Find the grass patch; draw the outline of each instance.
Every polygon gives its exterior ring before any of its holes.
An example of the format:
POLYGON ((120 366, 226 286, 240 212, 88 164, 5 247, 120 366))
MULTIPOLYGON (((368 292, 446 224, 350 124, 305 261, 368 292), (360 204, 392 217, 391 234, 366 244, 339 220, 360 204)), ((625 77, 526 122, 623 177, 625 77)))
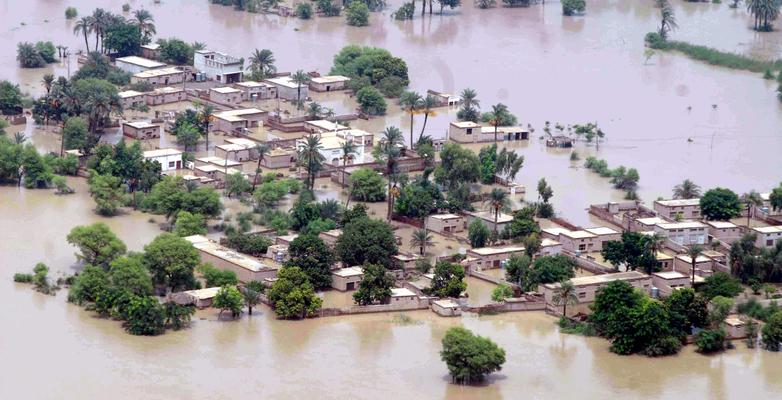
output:
POLYGON ((594 328, 591 324, 577 321, 573 321, 562 316, 557 323, 562 333, 569 334, 580 335, 589 337, 598 335, 597 334, 594 328))

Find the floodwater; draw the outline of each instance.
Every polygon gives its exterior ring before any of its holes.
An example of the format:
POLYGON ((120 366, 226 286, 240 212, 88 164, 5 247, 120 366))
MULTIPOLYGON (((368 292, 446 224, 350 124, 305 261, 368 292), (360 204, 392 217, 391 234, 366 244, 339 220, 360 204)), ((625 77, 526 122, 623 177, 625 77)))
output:
MULTIPOLYGON (((737 345, 737 349, 708 358, 686 349, 679 356, 660 359, 614 356, 604 340, 558 334, 553 319, 537 312, 445 319, 428 312, 408 313, 416 323, 402 325, 386 314, 289 322, 275 320, 267 308, 235 322, 217 321, 213 309, 200 312, 191 329, 153 338, 128 336, 116 322, 99 319, 65 302, 65 292, 55 297, 44 296, 11 281, 12 273, 31 269, 38 260, 47 263, 55 275, 73 272, 74 250, 64 240, 70 228, 102 219, 135 251, 160 232, 147 214, 132 213, 109 219, 94 215, 85 182, 73 180, 77 193, 71 196, 0 186, 0 321, 0 398, 48 399, 115 398, 186 399, 215 398, 326 398, 493 399, 532 398, 725 399, 782 397, 782 356, 737 345), (439 343, 447 327, 461 324, 498 342, 508 352, 505 368, 482 387, 451 386, 439 354, 439 343)), ((646 201, 669 194, 672 186, 687 177, 706 187, 722 185, 741 192, 753 189, 765 191, 779 183, 782 116, 772 82, 763 81, 759 75, 711 67, 675 54, 657 54, 644 66, 642 37, 657 24, 657 12, 648 1, 590 0, 586 17, 562 18, 558 1, 525 9, 476 10, 470 5, 450 14, 401 23, 391 20, 388 12, 373 15, 371 28, 345 28, 342 18, 303 21, 240 13, 202 1, 168 0, 156 6, 151 0, 130 0, 132 8, 147 7, 155 17, 159 36, 206 42, 208 47, 247 57, 253 48, 273 49, 280 70, 328 70, 333 56, 346 42, 384 47, 408 61, 413 89, 457 92, 467 86, 477 89, 484 107, 502 101, 540 136, 544 121, 575 123, 597 121, 609 137, 599 149, 578 145, 580 156, 595 154, 612 164, 638 168, 641 176, 640 194, 646 201)), ((76 6, 82 14, 98 5, 118 13, 125 0, 95 1, 31 0, 20 7, 17 1, 0 0, 0 52, 0 78, 19 82, 25 92, 41 93, 40 78, 45 72, 68 73, 64 64, 34 71, 17 69, 13 56, 18 41, 50 40, 77 50, 83 43, 62 15, 66 6, 76 6)), ((547 149, 536 139, 512 146, 527 159, 518 179, 532 191, 538 179, 545 176, 555 191, 554 204, 564 216, 580 224, 592 224, 584 210, 590 203, 621 199, 621 193, 608 189, 608 182, 569 162, 569 151, 547 149)), ((763 57, 779 57, 781 33, 757 34, 746 28, 751 22, 744 12, 721 5, 675 2, 679 26, 674 38, 763 57)), ((356 127, 378 131, 386 124, 399 125, 408 137, 408 120, 392 106, 388 116, 356 127)), ((426 133, 442 138, 455 113, 442 110, 428 122, 426 133)), ((42 134, 41 146, 56 149, 56 139, 42 134)), ((456 251, 459 244, 441 243, 435 252, 456 251)), ((416 135, 423 120, 417 116, 416 135)))

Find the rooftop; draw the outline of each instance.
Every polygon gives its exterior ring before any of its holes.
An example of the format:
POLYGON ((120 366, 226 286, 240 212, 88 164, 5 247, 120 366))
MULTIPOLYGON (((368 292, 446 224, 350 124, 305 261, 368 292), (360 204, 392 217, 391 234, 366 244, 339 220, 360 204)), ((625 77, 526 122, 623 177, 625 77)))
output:
POLYGON ((475 248, 468 250, 468 251, 484 256, 492 255, 509 253, 525 251, 523 246, 503 246, 501 247, 491 247, 475 248))
POLYGON ((444 299, 442 300, 435 300, 433 303, 438 306, 442 308, 447 308, 454 309, 459 307, 459 305, 455 302, 449 299, 444 299))
POLYGON ((225 138, 225 142, 233 144, 236 144, 244 146, 250 148, 255 147, 258 143, 255 141, 249 139, 243 138, 225 138))
POLYGON ((122 99, 139 96, 142 96, 146 94, 144 93, 132 90, 128 90, 126 91, 122 91, 118 93, 118 96, 122 99))
POLYGON ((294 82, 290 76, 283 76, 281 77, 265 79, 264 81, 275 85, 289 88, 296 89, 300 87, 304 87, 307 85, 300 85, 294 82))
POLYGON ((201 235, 194 235, 184 238, 192 243, 194 247, 201 251, 229 262, 240 267, 248 270, 254 272, 273 270, 277 268, 265 264, 256 259, 234 251, 208 239, 201 235))
POLYGON ((408 261, 413 261, 417 260, 421 257, 415 254, 411 255, 410 255, 402 253, 399 253, 391 257, 403 262, 408 261))
MULTIPOLYGON (((528 130, 524 128, 516 126, 501 126, 496 129, 499 134, 507 133, 524 132, 528 132, 528 130)), ((492 126, 481 126, 481 134, 494 134, 495 128, 492 126)))
POLYGON ((262 114, 267 112, 256 108, 248 108, 246 109, 240 109, 224 111, 214 114, 214 117, 225 120, 231 122, 244 120, 246 115, 262 114))
POLYGON ((685 222, 663 223, 656 224, 661 228, 666 230, 675 229, 685 229, 702 228, 706 228, 706 225, 700 222, 696 221, 689 221, 685 222))
POLYGON ((579 231, 567 231, 561 232, 561 235, 564 236, 574 239, 582 239, 593 238, 597 235, 595 235, 585 230, 581 230, 579 231))
POLYGON ((554 227, 552 228, 544 228, 543 227, 542 232, 549 234, 553 236, 558 236, 562 233, 566 232, 570 232, 570 230, 565 228, 559 227, 554 227))
POLYGON ((231 87, 215 87, 210 89, 210 91, 212 91, 223 94, 239 93, 242 91, 241 90, 231 87))
POLYGON ((167 67, 165 68, 153 69, 137 73, 132 76, 139 78, 151 78, 161 76, 177 74, 182 74, 184 72, 175 67, 167 67))
POLYGON ((724 229, 737 228, 737 225, 733 224, 732 222, 726 221, 705 221, 705 223, 717 229, 724 229))
POLYGON ((555 240, 554 240, 547 238, 542 238, 540 246, 543 247, 557 246, 561 245, 561 243, 555 240))
POLYGON ((156 88, 152 91, 154 92, 148 93, 151 95, 155 95, 168 94, 181 92, 185 91, 182 88, 178 87, 162 87, 160 88, 156 88))
POLYGON ((450 124, 458 128, 476 128, 480 127, 480 125, 474 122, 470 121, 455 121, 450 124))
MULTIPOLYGON (((570 282, 575 286, 584 286, 605 284, 613 281, 622 280, 622 281, 633 280, 648 278, 648 275, 645 274, 638 271, 629 271, 626 272, 578 277, 570 279, 570 282)), ((548 288, 558 288, 561 283, 554 283, 543 285, 548 288)))
POLYGON ((177 149, 169 148, 160 149, 145 151, 143 153, 144 158, 151 158, 167 156, 172 156, 181 155, 183 152, 177 149))
POLYGON ((700 198, 694 198, 692 199, 681 199, 659 200, 655 201, 655 203, 668 207, 691 206, 695 206, 700 204, 700 198))
POLYGON ((584 230, 595 235, 608 235, 619 234, 619 232, 611 228, 607 227, 595 227, 591 228, 587 228, 584 230))
POLYGON ((348 77, 339 75, 332 75, 328 76, 315 77, 311 78, 311 82, 320 84, 324 84, 341 82, 345 82, 351 80, 348 77))
POLYGON ((646 218, 640 218, 636 219, 636 221, 644 225, 654 225, 666 223, 670 222, 666 220, 659 217, 648 217, 646 218))
POLYGON ((156 50, 160 48, 160 45, 156 43, 151 43, 143 45, 142 45, 139 47, 151 50, 156 50))
POLYGON ((435 214, 428 216, 431 218, 442 220, 457 219, 462 217, 460 215, 452 214, 435 214))
POLYGON ((363 268, 356 266, 353 267, 348 267, 339 269, 332 271, 332 274, 344 278, 356 276, 363 276, 363 268))
POLYGON ((207 288, 192 290, 181 292, 182 294, 186 294, 198 300, 205 300, 214 298, 217 294, 221 288, 219 287, 211 287, 207 288))
POLYGON ((345 130, 349 128, 344 125, 326 120, 314 120, 312 121, 307 121, 306 124, 322 129, 326 131, 334 131, 345 130))
POLYGON ((401 297, 416 296, 416 294, 410 290, 406 288, 392 288, 391 291, 391 297, 401 297))
POLYGON ((757 232, 765 234, 782 233, 782 226, 768 226, 764 227, 754 227, 753 230, 757 231, 757 232))
POLYGON ((658 272, 655 272, 651 275, 654 275, 666 280, 675 279, 688 278, 689 280, 689 276, 676 271, 662 271, 658 272))
POLYGON ((137 129, 154 128, 156 128, 160 126, 157 124, 153 124, 148 121, 134 121, 132 122, 126 122, 123 124, 133 127, 137 129))
POLYGON ((233 84, 244 88, 255 88, 260 87, 269 86, 268 84, 260 82, 252 81, 242 81, 244 82, 239 82, 233 84))
POLYGON ((145 68, 151 69, 165 67, 166 64, 156 61, 141 57, 135 56, 130 56, 126 57, 117 58, 115 62, 119 62, 136 65, 145 68))
POLYGON ((326 231, 319 233, 326 236, 334 237, 338 237, 341 236, 342 232, 342 229, 334 229, 326 231))
MULTIPOLYGON (((490 211, 479 211, 477 212, 469 212, 468 214, 474 217, 482 219, 486 221, 494 223, 494 213, 490 211)), ((498 224, 507 223, 511 222, 513 219, 513 215, 506 214, 501 212, 498 216, 497 222, 498 224)))
MULTIPOLYGON (((681 255, 676 255, 676 258, 687 263, 687 264, 691 264, 692 263, 692 259, 689 255, 683 254, 679 254, 681 255)), ((712 260, 706 256, 700 255, 696 258, 696 264, 701 263, 710 263, 712 260)))

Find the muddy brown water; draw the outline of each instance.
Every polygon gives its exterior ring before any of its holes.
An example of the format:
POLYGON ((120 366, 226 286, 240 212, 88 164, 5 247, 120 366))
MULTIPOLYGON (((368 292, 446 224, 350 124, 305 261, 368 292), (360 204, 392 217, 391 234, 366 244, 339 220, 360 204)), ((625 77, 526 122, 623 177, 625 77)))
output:
MULTIPOLYGON (((150 339, 126 335, 117 322, 102 320, 65 302, 65 292, 55 297, 42 296, 10 281, 14 272, 30 270, 36 261, 46 262, 55 274, 73 272, 74 251, 64 240, 72 226, 103 220, 135 251, 160 232, 146 214, 133 213, 110 219, 95 216, 84 181, 71 181, 78 193, 62 197, 49 192, 0 187, 0 322, 0 398, 38 399, 127 398, 173 399, 186 398, 336 398, 487 399, 536 398, 725 399, 782 397, 782 359, 778 354, 746 349, 744 345, 719 356, 704 357, 687 348, 678 356, 661 359, 612 356, 603 340, 558 334, 553 319, 537 312, 443 320, 427 312, 409 313, 415 323, 402 326, 389 314, 290 322, 276 321, 268 308, 235 322, 217 321, 214 310, 201 311, 191 329, 150 339), (484 387, 451 386, 438 354, 440 339, 448 327, 461 324, 496 341, 507 350, 508 362, 484 387)), ((761 80, 760 75, 715 68, 672 54, 657 54, 644 66, 641 39, 657 23, 656 11, 643 1, 593 1, 584 18, 562 18, 557 2, 527 9, 481 11, 468 6, 453 15, 397 23, 387 13, 373 14, 371 28, 345 28, 342 19, 320 19, 310 22, 240 13, 202 1, 165 1, 159 5, 139 0, 128 2, 135 8, 143 6, 153 11, 160 37, 177 36, 244 57, 254 48, 272 48, 281 70, 328 70, 333 55, 347 42, 386 47, 409 63, 413 89, 457 92, 468 85, 477 89, 484 107, 501 100, 541 134, 544 121, 567 123, 598 121, 609 136, 599 151, 579 144, 581 156, 596 153, 613 165, 636 166, 641 174, 640 195, 647 200, 668 195, 671 187, 687 176, 705 187, 723 185, 739 191, 766 190, 780 181, 781 114, 772 83, 761 80)), ((17 41, 52 40, 75 49, 84 45, 63 16, 64 7, 74 5, 83 13, 97 6, 117 12, 125 1, 27 1, 0 0, 0 50, 0 78, 20 82, 25 92, 40 93, 40 77, 49 69, 64 75, 68 68, 56 65, 43 70, 19 70, 13 61, 17 41)), ((555 190, 554 204, 566 217, 582 224, 591 224, 583 209, 591 202, 621 199, 621 193, 609 190, 606 181, 570 164, 568 151, 550 151, 536 140, 513 146, 527 158, 518 180, 531 188, 545 175, 555 190)), ((781 33, 756 34, 746 28, 751 21, 742 10, 731 10, 726 5, 674 3, 680 26, 674 37, 761 57, 779 56, 781 33)), ((427 133, 441 138, 454 113, 441 111, 428 122, 427 133)), ((386 124, 399 125, 408 137, 407 118, 392 111, 387 118, 370 121, 365 128, 379 130, 386 124)), ((41 142, 52 146, 52 139, 42 135, 41 142)), ((416 118, 416 135, 423 119, 416 118)))

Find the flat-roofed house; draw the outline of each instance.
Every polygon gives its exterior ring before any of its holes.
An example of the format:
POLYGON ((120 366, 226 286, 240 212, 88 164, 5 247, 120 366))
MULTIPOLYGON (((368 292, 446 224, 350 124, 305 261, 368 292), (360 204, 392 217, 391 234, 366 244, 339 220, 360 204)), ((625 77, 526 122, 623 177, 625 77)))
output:
POLYGON ((660 296, 670 296, 674 290, 681 288, 687 288, 691 287, 691 280, 689 275, 686 275, 676 271, 662 271, 658 272, 655 272, 651 274, 653 286, 658 289, 660 296))
POLYGON ((575 252, 589 253, 594 251, 594 239, 597 237, 593 234, 584 230, 574 231, 567 230, 560 233, 558 241, 563 244, 563 249, 568 251, 575 252))
POLYGON ((309 86, 310 89, 317 92, 326 92, 333 91, 342 90, 346 89, 347 85, 351 78, 339 75, 331 75, 327 76, 314 77, 310 79, 309 86))
POLYGON ((694 198, 692 199, 682 199, 660 200, 654 201, 653 206, 654 210, 661 216, 675 220, 690 219, 701 219, 700 206, 700 198, 694 198))
POLYGON ((583 229, 586 231, 596 236, 592 241, 593 243, 593 251, 601 251, 606 242, 611 241, 617 241, 621 240, 621 232, 615 230, 609 227, 594 227, 583 229))
POLYGON ((278 263, 283 263, 289 259, 289 246, 280 244, 271 244, 267 249, 266 257, 271 259, 278 263))
POLYGON ((282 76, 280 77, 265 79, 264 82, 276 87, 278 97, 284 99, 289 100, 306 99, 310 93, 308 93, 309 87, 305 84, 298 84, 292 80, 291 76, 282 76))
POLYGON ((768 216, 782 216, 782 208, 778 208, 775 210, 771 204, 771 192, 767 192, 759 194, 762 200, 762 205, 758 207, 754 207, 754 212, 761 215, 768 216))
POLYGON ((708 227, 708 233, 712 238, 729 245, 736 241, 743 235, 740 227, 728 221, 703 221, 708 227))
POLYGON ((145 93, 132 90, 126 90, 118 93, 123 109, 130 109, 136 107, 140 107, 147 104, 146 101, 146 95, 145 93))
POLYGON ((352 291, 358 289, 364 275, 363 268, 355 266, 354 267, 350 267, 338 269, 331 272, 332 281, 331 286, 335 289, 341 291, 352 291))
POLYGON ((271 99, 277 98, 277 91, 276 87, 268 83, 252 81, 245 81, 241 82, 237 82, 233 84, 234 87, 242 92, 242 101, 253 101, 271 99))
POLYGON ((670 222, 670 220, 665 219, 658 217, 647 217, 643 218, 637 218, 629 221, 629 225, 628 229, 632 231, 654 231, 656 225, 670 222))
POLYGON ((700 222, 693 221, 691 222, 685 222, 663 223, 655 225, 654 231, 679 245, 686 246, 693 244, 704 244, 707 242, 708 234, 708 226, 700 222))
POLYGON ((426 228, 436 232, 445 233, 452 233, 464 231, 466 223, 463 216, 455 214, 435 214, 427 216, 426 228))
POLYGON ((469 121, 456 121, 449 124, 448 138, 454 142, 463 143, 475 143, 479 141, 481 126, 475 122, 469 121))
POLYGON ((232 143, 224 143, 224 144, 215 146, 215 157, 232 160, 238 162, 243 162, 258 158, 252 156, 255 149, 254 145, 253 147, 242 144, 232 143))
POLYGON ((168 171, 181 169, 183 164, 182 159, 183 152, 177 149, 169 148, 165 148, 161 149, 144 151, 143 156, 145 160, 156 161, 160 163, 161 167, 161 171, 165 172, 168 171))
POLYGON ((453 317, 461 315, 461 310, 458 304, 452 300, 448 299, 442 299, 433 301, 431 307, 432 311, 441 316, 448 317, 453 317))
POLYGON ((288 235, 284 235, 276 237, 275 242, 275 244, 285 245, 286 246, 290 246, 291 242, 296 239, 299 235, 297 234, 292 234, 288 235))
MULTIPOLYGON (((630 271, 617 273, 577 277, 569 280, 575 288, 578 304, 567 307, 568 315, 573 315, 579 313, 592 313, 588 306, 594 302, 598 290, 605 286, 609 283, 615 281, 624 281, 647 294, 651 293, 652 279, 650 276, 638 271, 630 271)), ((563 307, 554 302, 554 296, 562 285, 559 283, 543 284, 540 288, 544 296, 547 310, 557 313, 561 313, 563 307)))
POLYGON ((543 238, 541 241, 540 248, 537 254, 546 255, 553 255, 560 254, 563 249, 563 245, 558 241, 547 238, 543 238))
POLYGON ((657 264, 660 270, 665 271, 673 269, 673 263, 674 257, 665 253, 658 251, 656 257, 657 264))
POLYGON ((266 168, 272 169, 289 168, 295 164, 298 158, 298 154, 295 148, 278 148, 270 149, 261 161, 261 165, 266 168))
POLYGON ((406 288, 391 288, 391 296, 389 304, 394 307, 401 308, 415 308, 419 306, 419 299, 417 294, 406 288))
POLYGON ((145 140, 160 137, 160 125, 146 121, 134 121, 132 122, 123 122, 122 129, 123 135, 138 140, 145 140))
MULTIPOLYGON (((713 268, 714 262, 711 258, 701 255, 695 258, 695 276, 707 277, 713 274, 713 268)), ((674 257, 673 270, 691 277, 692 275, 692 259, 689 255, 683 254, 679 254, 674 257)))
MULTIPOLYGON (((524 128, 516 126, 502 126, 496 128, 496 141, 508 141, 529 140, 529 131, 524 128)), ((480 130, 480 136, 479 141, 486 142, 495 141, 495 127, 491 126, 482 126, 480 130)))
POLYGON ((318 236, 323 240, 325 244, 332 247, 336 246, 337 241, 342 234, 342 229, 333 229, 328 231, 320 232, 318 236))
POLYGON ((242 102, 242 90, 232 87, 224 86, 226 87, 217 87, 209 89, 209 99, 212 101, 223 104, 238 104, 242 102))
POLYGON ((246 108, 219 112, 214 114, 214 120, 210 127, 210 131, 218 131, 226 133, 242 132, 248 130, 261 126, 268 116, 268 112, 255 108, 246 108))
POLYGON ((149 70, 134 74, 131 78, 131 83, 136 83, 145 82, 155 86, 167 86, 167 85, 183 83, 185 80, 185 72, 175 67, 168 67, 164 68, 149 70))
POLYGON ((392 261, 396 267, 405 271, 410 271, 415 269, 416 263, 422 257, 416 254, 411 254, 399 253, 391 257, 392 261))
MULTIPOLYGON (((494 231, 495 225, 494 212, 490 211, 479 211, 477 212, 467 212, 467 221, 468 225, 477 219, 481 221, 489 230, 494 231)), ((501 233, 512 220, 514 216, 500 212, 497 217, 496 230, 501 233)))
POLYGON ((161 88, 156 88, 152 91, 146 93, 146 103, 150 106, 174 103, 187 100, 186 92, 180 87, 159 87, 161 88))
POLYGON ((258 281, 262 281, 267 278, 275 278, 277 275, 278 268, 273 265, 264 263, 257 259, 234 251, 219 244, 201 235, 193 235, 185 238, 198 250, 203 263, 209 263, 219 269, 232 271, 236 274, 238 279, 243 282, 258 281))
POLYGON ((775 246, 777 241, 782 240, 782 225, 777 226, 755 227, 751 230, 756 236, 755 246, 759 248, 770 248, 775 246))
POLYGON ((475 259, 470 266, 471 270, 480 271, 490 269, 500 268, 504 262, 505 262, 513 256, 524 254, 524 247, 519 245, 507 245, 509 246, 488 247, 468 249, 466 253, 468 257, 471 257, 475 259))
POLYGON ((165 68, 167 64, 145 58, 136 56, 129 56, 115 59, 115 66, 119 69, 129 73, 134 74, 155 69, 165 68))
POLYGON ((212 287, 210 288, 206 288, 172 293, 170 296, 171 300, 180 305, 193 305, 197 308, 201 309, 210 307, 214 298, 221 288, 219 287, 212 287))
POLYGON ((159 44, 155 43, 148 43, 150 44, 141 45, 141 53, 142 57, 149 59, 155 60, 160 58, 161 49, 159 44))
POLYGON ((338 123, 322 119, 320 120, 304 121, 304 129, 311 133, 316 133, 333 132, 349 130, 349 127, 338 123))
MULTIPOLYGON (((337 131, 335 132, 330 131, 319 133, 321 146, 318 148, 318 152, 323 156, 327 163, 334 165, 343 165, 343 146, 345 142, 351 142, 356 143, 355 151, 348 155, 347 164, 363 164, 365 161, 365 148, 360 140, 354 140, 354 136, 349 133, 352 131, 337 131)), ((297 148, 302 148, 306 143, 306 138, 302 138, 297 141, 297 148)))
POLYGON ((208 50, 199 50, 194 52, 194 65, 195 69, 204 74, 208 80, 213 80, 227 84, 241 81, 243 74, 243 64, 241 59, 220 52, 208 50))

